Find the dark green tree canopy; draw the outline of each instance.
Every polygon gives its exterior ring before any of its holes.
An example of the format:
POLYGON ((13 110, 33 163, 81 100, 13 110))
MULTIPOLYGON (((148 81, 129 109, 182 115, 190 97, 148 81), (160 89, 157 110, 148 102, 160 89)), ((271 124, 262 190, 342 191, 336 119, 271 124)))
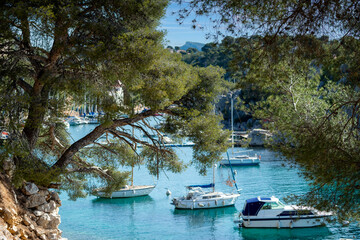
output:
MULTIPOLYGON (((360 15, 360 7, 357 0, 301 1, 290 1, 282 0, 270 1, 216 0, 193 0, 189 1, 177 0, 184 8, 179 11, 180 20, 190 16, 191 13, 195 12, 197 16, 208 16, 214 25, 214 29, 218 30, 216 34, 226 34, 239 36, 252 35, 263 35, 276 36, 285 34, 296 35, 303 35, 310 34, 319 36, 324 35, 332 35, 333 39, 344 35, 355 36, 359 36, 360 30, 358 22, 360 15), (223 31, 225 26, 225 33, 223 31)), ((193 20, 194 26, 196 29, 196 19, 193 20)))
POLYGON ((354 220, 359 220, 360 204, 360 187, 359 128, 360 48, 359 44, 360 30, 359 20, 360 16, 360 6, 358 1, 352 0, 308 1, 211 1, 198 0, 186 1, 178 0, 184 8, 178 12, 180 21, 195 12, 197 16, 207 16, 214 22, 215 36, 228 34, 240 37, 233 41, 229 41, 228 49, 232 54, 231 68, 233 73, 239 77, 239 88, 252 84, 263 93, 263 100, 249 106, 251 111, 259 118, 271 120, 267 126, 276 136, 272 146, 300 168, 303 174, 309 181, 312 190, 302 198, 309 204, 338 212, 339 216, 354 220))
POLYGON ((163 33, 155 30, 167 4, 167 0, 83 1, 70 0, 62 1, 9 1, 0 3, 0 107, 2 128, 10 132, 11 138, 4 144, 0 161, 11 161, 15 165, 14 182, 21 184, 23 180, 34 181, 46 187, 52 182, 62 182, 62 188, 69 190, 71 197, 81 196, 88 177, 98 177, 107 185, 109 190, 113 190, 124 184, 128 173, 119 172, 118 166, 139 164, 145 161, 151 173, 156 174, 160 168, 177 172, 184 167, 172 150, 164 147, 162 140, 165 131, 170 131, 175 135, 188 136, 199 145, 194 153, 194 162, 201 172, 205 173, 206 166, 219 159, 220 153, 226 149, 224 144, 228 134, 222 131, 215 115, 211 113, 215 97, 224 90, 222 77, 223 72, 220 68, 210 67, 206 69, 192 67, 182 62, 178 54, 171 54, 162 45, 163 33), (78 141, 71 143, 61 119, 72 104, 83 103, 95 104, 104 112, 100 125, 87 135, 78 141), (147 119, 160 113, 164 114, 166 125, 161 132, 149 125, 147 119), (155 134, 159 136, 149 143, 127 132, 125 127, 136 129, 146 135, 155 134), (146 149, 140 155, 136 154, 138 144, 142 144, 146 149), (99 137, 109 136, 106 145, 96 141, 99 137), (121 89, 120 99, 111 94, 115 88, 121 89), (197 129, 202 128, 205 123, 210 130, 191 133, 197 129), (141 112, 134 110, 140 106, 146 106, 149 110, 141 112), (198 121, 206 115, 208 122, 198 121), (125 163, 124 159, 134 159, 125 163))

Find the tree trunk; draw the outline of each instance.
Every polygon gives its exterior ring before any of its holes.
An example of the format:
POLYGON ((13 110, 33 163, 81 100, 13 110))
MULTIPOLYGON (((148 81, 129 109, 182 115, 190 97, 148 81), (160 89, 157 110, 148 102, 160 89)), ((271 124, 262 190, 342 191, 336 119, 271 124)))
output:
POLYGON ((49 88, 43 85, 40 81, 36 81, 34 85, 30 94, 30 99, 31 97, 28 116, 23 131, 23 133, 28 142, 30 150, 33 149, 37 141, 39 135, 40 129, 44 121, 45 114, 48 107, 48 100, 49 88))

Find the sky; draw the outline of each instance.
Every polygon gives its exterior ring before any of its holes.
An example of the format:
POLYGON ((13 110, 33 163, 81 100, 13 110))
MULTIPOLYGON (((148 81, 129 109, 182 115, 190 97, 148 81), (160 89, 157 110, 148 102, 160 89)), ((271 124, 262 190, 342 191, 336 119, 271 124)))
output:
POLYGON ((202 30, 198 29, 193 30, 191 26, 192 26, 191 21, 193 18, 189 18, 185 20, 185 22, 181 25, 176 21, 177 15, 174 15, 171 13, 179 9, 178 5, 174 3, 170 3, 168 7, 166 12, 166 16, 161 20, 161 24, 159 29, 167 31, 165 38, 165 46, 180 46, 184 45, 186 41, 205 43, 213 42, 213 39, 206 39, 206 33, 210 33, 209 23, 208 19, 204 18, 200 19, 198 18, 200 24, 206 29, 202 30))

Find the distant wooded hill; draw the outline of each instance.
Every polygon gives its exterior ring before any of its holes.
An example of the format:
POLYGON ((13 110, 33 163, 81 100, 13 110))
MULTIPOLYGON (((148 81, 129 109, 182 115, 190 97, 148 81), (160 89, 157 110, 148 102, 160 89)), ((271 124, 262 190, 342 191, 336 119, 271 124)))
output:
POLYGON ((185 50, 187 50, 189 48, 194 48, 198 50, 199 51, 201 51, 202 47, 206 44, 195 42, 193 42, 187 41, 184 45, 180 47, 180 49, 185 50))

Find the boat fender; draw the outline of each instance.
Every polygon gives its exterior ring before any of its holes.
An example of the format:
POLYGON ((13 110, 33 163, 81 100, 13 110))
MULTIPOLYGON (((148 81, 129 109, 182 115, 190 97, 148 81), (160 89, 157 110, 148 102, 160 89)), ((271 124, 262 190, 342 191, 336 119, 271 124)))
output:
POLYGON ((225 200, 223 200, 222 204, 224 207, 225 203, 225 200))
POLYGON ((289 228, 293 228, 293 221, 291 220, 289 224, 289 228))
POLYGON ((167 188, 166 194, 167 196, 171 195, 171 191, 168 189, 167 188))
POLYGON ((280 226, 280 221, 278 221, 277 226, 278 229, 282 228, 280 226))
POLYGON ((201 207, 204 207, 204 204, 200 203, 197 204, 201 207))
POLYGON ((210 203, 208 203, 208 207, 210 207, 210 203))
POLYGON ((217 207, 218 203, 217 200, 215 200, 215 204, 217 207))

